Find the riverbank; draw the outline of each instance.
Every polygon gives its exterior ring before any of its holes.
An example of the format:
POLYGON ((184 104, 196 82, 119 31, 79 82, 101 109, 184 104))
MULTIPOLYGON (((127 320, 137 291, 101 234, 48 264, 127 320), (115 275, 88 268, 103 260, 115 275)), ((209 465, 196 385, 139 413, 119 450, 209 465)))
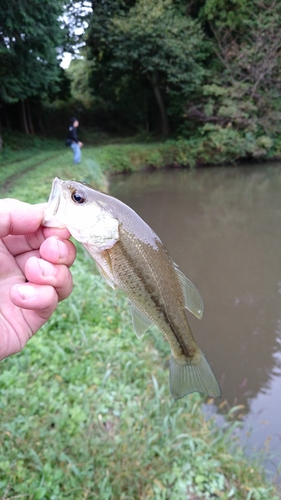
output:
MULTIPOLYGON (((6 360, 1 364, 0 385, 0 490, 3 499, 18 496, 34 499, 131 498, 137 499, 176 500, 183 498, 202 500, 208 498, 258 500, 277 500, 279 496, 271 483, 266 480, 261 466, 245 457, 241 447, 235 438, 235 426, 226 421, 222 427, 217 427, 212 419, 206 421, 201 409, 202 398, 196 393, 174 403, 169 393, 168 370, 169 348, 156 330, 139 341, 134 335, 127 301, 123 295, 107 286, 96 272, 94 263, 79 244, 77 259, 73 267, 75 288, 71 297, 60 305, 50 321, 30 342, 22 353, 6 360)), ((71 150, 58 146, 45 152, 34 150, 23 159, 0 165, 1 196, 15 197, 33 203, 47 200, 54 176, 80 179, 103 189, 107 188, 105 175, 129 155, 130 163, 137 164, 129 151, 132 146, 107 145, 94 148, 84 147, 82 164, 73 169, 71 150), (115 160, 115 164, 109 164, 109 157, 115 160)))
MULTIPOLYGON (((132 137, 115 138, 103 133, 93 132, 81 129, 81 137, 85 146, 86 156, 94 157, 102 169, 107 173, 132 172, 144 169, 171 168, 183 167, 191 168, 214 165, 229 165, 242 161, 281 161, 281 139, 271 140, 264 137, 255 138, 249 135, 245 137, 230 128, 220 129, 212 126, 204 136, 194 138, 161 141, 142 134, 132 137)), ((50 153, 55 150, 66 151, 64 140, 48 139, 41 137, 4 133, 4 147, 0 153, 0 163, 18 163, 29 157, 33 153, 37 154, 39 150, 46 153, 50 153)))

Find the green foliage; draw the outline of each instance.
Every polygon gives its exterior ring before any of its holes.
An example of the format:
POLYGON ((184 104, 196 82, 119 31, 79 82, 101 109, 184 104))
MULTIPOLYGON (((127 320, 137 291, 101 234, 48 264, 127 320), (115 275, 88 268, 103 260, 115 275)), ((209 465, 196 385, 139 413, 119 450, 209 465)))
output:
MULTIPOLYGON (((176 156, 165 153, 177 163, 191 165, 229 161, 247 157, 262 158, 280 154, 281 112, 281 3, 270 0, 209 0, 190 2, 175 0, 95 0, 90 3, 85 1, 2 0, 0 7, 0 103, 5 103, 0 111, 2 125, 19 127, 32 134, 37 127, 43 133, 45 117, 46 129, 61 135, 60 122, 57 118, 58 103, 45 105, 45 115, 38 109, 38 101, 59 99, 63 107, 63 116, 69 117, 73 112, 85 118, 84 123, 100 129, 121 134, 143 132, 182 138, 175 148, 176 156), (79 56, 65 73, 58 65, 58 57, 67 49, 79 56), (76 27, 85 29, 85 35, 77 35, 76 27), (69 100, 69 78, 73 97, 69 100), (19 101, 19 107, 8 105, 19 101)), ((162 161, 163 155, 158 151, 150 158, 142 158, 145 164, 156 165, 162 161)), ((130 169, 129 162, 123 157, 116 168, 130 169)))
MULTIPOLYGON (((206 421, 201 409, 202 398, 196 393, 175 403, 171 400, 168 385, 168 369, 169 349, 161 334, 155 329, 139 341, 133 332, 127 299, 120 293, 112 290, 96 272, 94 262, 80 245, 73 268, 74 290, 70 298, 61 303, 53 316, 21 353, 1 362, 0 387, 0 492, 2 499, 25 497, 34 500, 53 500, 65 498, 75 500, 91 498, 104 499, 177 500, 183 498, 253 500, 279 500, 274 487, 266 482, 258 465, 245 459, 241 448, 234 438, 236 425, 227 423, 218 428, 212 419, 206 421)), ((35 150, 30 158, 30 171, 10 187, 9 195, 33 203, 47 199, 53 176, 58 175, 65 179, 74 176, 69 153, 56 150, 56 158, 45 158, 44 168, 32 166, 35 150)), ((75 177, 93 183, 98 171, 97 165, 94 161, 96 149, 87 149, 75 177)))
POLYGON ((248 18, 249 10, 252 12, 256 7, 255 3, 251 0, 206 0, 203 5, 201 9, 200 16, 202 18, 207 18, 211 23, 215 21, 219 26, 226 28, 240 30, 241 28, 241 24, 245 23, 245 18, 248 18))
POLYGON ((47 0, 43 2, 39 0, 23 0, 19 2, 14 0, 2 0, 0 6, 0 99, 7 102, 14 102, 36 96, 46 96, 50 90, 54 91, 60 76, 57 58, 57 48, 64 42, 64 31, 60 28, 59 17, 63 11, 63 1, 47 0))
POLYGON ((80 102, 87 108, 93 107, 96 103, 97 97, 94 97, 90 90, 88 81, 90 72, 93 65, 92 62, 84 58, 73 60, 70 66, 66 71, 67 74, 71 82, 71 95, 73 99, 80 102))
POLYGON ((88 60, 79 62, 71 69, 73 84, 77 96, 86 95, 86 101, 99 108, 103 122, 111 128, 114 121, 121 130, 130 128, 161 131, 163 135, 169 135, 170 130, 189 141, 190 161, 184 153, 185 164, 214 163, 248 157, 271 157, 279 149, 277 145, 281 124, 280 72, 281 24, 280 3, 239 0, 208 0, 187 5, 180 0, 154 0, 149 2, 142 0, 106 1, 96 0, 92 2, 93 14, 89 16, 89 26, 86 37, 88 60))
MULTIPOLYGON (((206 50, 202 32, 199 25, 178 8, 178 3, 171 0, 154 0, 150 2, 139 0, 131 6, 130 2, 116 3, 115 7, 101 1, 94 2, 94 10, 87 39, 87 45, 92 49, 89 57, 93 57, 92 82, 95 87, 93 92, 102 93, 104 88, 106 92, 105 97, 113 102, 116 107, 121 94, 129 93, 132 81, 138 81, 142 90, 143 108, 148 95, 153 96, 158 107, 161 118, 162 130, 163 135, 169 135, 169 125, 167 113, 167 107, 171 114, 178 116, 182 109, 182 103, 200 84, 204 71, 202 64, 206 50)), ((149 120, 148 110, 142 119, 149 120)))
MULTIPOLYGON (((244 135, 251 134, 254 142, 260 142, 260 137, 266 136, 271 140, 277 138, 281 131, 280 93, 281 89, 280 69, 281 59, 281 4, 269 1, 264 2, 243 0, 236 1, 228 0, 207 0, 201 11, 201 19, 208 23, 212 36, 213 57, 210 62, 209 71, 209 81, 202 86, 203 92, 199 97, 198 101, 187 107, 186 116, 189 120, 195 120, 201 124, 208 122, 224 128, 229 125, 244 135)), ((267 142, 267 147, 259 149, 261 152, 270 148, 267 142)))
POLYGON ((111 18, 111 30, 113 42, 112 50, 114 59, 112 63, 113 67, 123 68, 126 72, 134 69, 147 77, 149 81, 153 79, 153 74, 158 71, 163 78, 170 92, 182 90, 185 95, 191 92, 201 79, 202 75, 202 69, 198 64, 198 59, 202 58, 203 45, 202 34, 197 24, 191 19, 182 14, 171 0, 155 0, 149 3, 143 0, 139 0, 129 11, 127 15, 111 18), (196 61, 195 51, 199 51, 196 61))

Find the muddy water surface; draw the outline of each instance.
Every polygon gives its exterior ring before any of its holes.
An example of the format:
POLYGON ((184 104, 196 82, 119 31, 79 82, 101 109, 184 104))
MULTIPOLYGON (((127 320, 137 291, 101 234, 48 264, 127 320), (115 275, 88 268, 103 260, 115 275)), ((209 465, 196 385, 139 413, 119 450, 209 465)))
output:
POLYGON ((110 192, 129 205, 153 228, 163 241, 172 257, 189 279, 193 281, 202 294, 205 305, 204 317, 201 322, 189 316, 195 338, 212 366, 220 383, 223 393, 222 400, 217 402, 214 407, 219 414, 228 406, 241 405, 244 425, 242 438, 249 450, 265 448, 275 455, 273 460, 267 460, 267 466, 273 469, 281 458, 281 383, 281 164, 201 169, 195 171, 179 170, 132 174, 128 176, 118 176, 112 179, 110 192))

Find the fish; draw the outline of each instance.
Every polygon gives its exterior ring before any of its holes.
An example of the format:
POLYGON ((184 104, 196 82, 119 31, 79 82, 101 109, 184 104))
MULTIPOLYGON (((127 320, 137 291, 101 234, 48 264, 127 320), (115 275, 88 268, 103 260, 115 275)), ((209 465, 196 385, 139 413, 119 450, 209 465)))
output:
POLYGON ((82 182, 71 180, 62 180, 56 177, 53 181, 51 192, 44 216, 43 225, 49 227, 66 227, 74 238, 83 244, 94 260, 101 275, 112 288, 123 290, 131 303, 131 308, 133 328, 138 338, 142 337, 152 325, 156 325, 168 342, 171 350, 169 381, 171 395, 175 401, 193 392, 200 392, 212 397, 221 397, 221 390, 214 374, 205 356, 196 343, 188 321, 187 310, 201 320, 204 308, 203 300, 200 293, 192 282, 184 275, 173 261, 166 248, 152 228, 131 208, 116 198, 97 190, 82 182))

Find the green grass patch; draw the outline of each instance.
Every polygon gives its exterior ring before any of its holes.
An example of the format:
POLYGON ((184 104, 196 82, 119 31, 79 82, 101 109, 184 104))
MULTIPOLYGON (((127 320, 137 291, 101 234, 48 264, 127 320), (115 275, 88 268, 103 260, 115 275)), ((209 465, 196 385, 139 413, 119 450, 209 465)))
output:
MULTIPOLYGON (((117 500, 177 500, 181 499, 198 500, 209 499, 278 500, 276 489, 265 478, 260 465, 245 458, 241 447, 235 439, 236 424, 226 422, 219 428, 212 419, 206 421, 201 408, 202 398, 196 393, 174 403, 169 393, 168 372, 169 348, 161 333, 154 329, 139 341, 133 332, 128 302, 123 294, 112 290, 97 273, 94 262, 82 247, 78 244, 78 255, 73 268, 74 290, 71 296, 60 305, 50 320, 28 344, 23 352, 1 362, 0 379, 0 499, 24 498, 34 500, 88 499, 117 500)), ((50 156, 41 157, 42 152, 34 151, 18 176, 9 174, 10 165, 1 168, 5 186, 1 184, 2 194, 33 203, 45 201, 49 194, 53 177, 74 178, 107 188, 103 172, 111 170, 110 160, 118 149, 120 156, 126 157, 135 146, 113 146, 101 148, 84 148, 82 164, 73 168, 71 150, 55 148, 50 156), (45 159, 44 163, 36 164, 36 157, 45 159)))
POLYGON ((33 499, 82 499, 86 498, 109 499, 167 499, 177 500, 181 498, 277 499, 273 487, 266 483, 259 468, 246 460, 240 447, 233 440, 234 426, 227 423, 219 429, 212 420, 206 422, 201 409, 201 397, 195 394, 177 402, 171 399, 168 386, 168 370, 169 348, 156 329, 140 341, 133 334, 127 299, 122 294, 111 290, 95 271, 93 262, 79 246, 78 258, 73 268, 75 287, 70 299, 61 304, 49 322, 29 343, 22 353, 1 363, 0 388, 0 419, 1 423, 0 444, 0 490, 5 498, 12 498, 18 495, 33 499))
POLYGON ((48 199, 51 184, 54 177, 59 177, 63 179, 76 179, 85 182, 91 183, 100 189, 107 190, 107 180, 100 165, 96 161, 96 155, 95 148, 84 148, 83 153, 83 162, 79 165, 73 165, 72 160, 73 155, 71 149, 66 147, 62 148, 58 148, 58 144, 55 144, 56 147, 48 151, 30 151, 28 158, 8 164, 4 163, 0 164, 0 193, 2 197, 15 197, 21 200, 33 203, 45 201, 48 199))

